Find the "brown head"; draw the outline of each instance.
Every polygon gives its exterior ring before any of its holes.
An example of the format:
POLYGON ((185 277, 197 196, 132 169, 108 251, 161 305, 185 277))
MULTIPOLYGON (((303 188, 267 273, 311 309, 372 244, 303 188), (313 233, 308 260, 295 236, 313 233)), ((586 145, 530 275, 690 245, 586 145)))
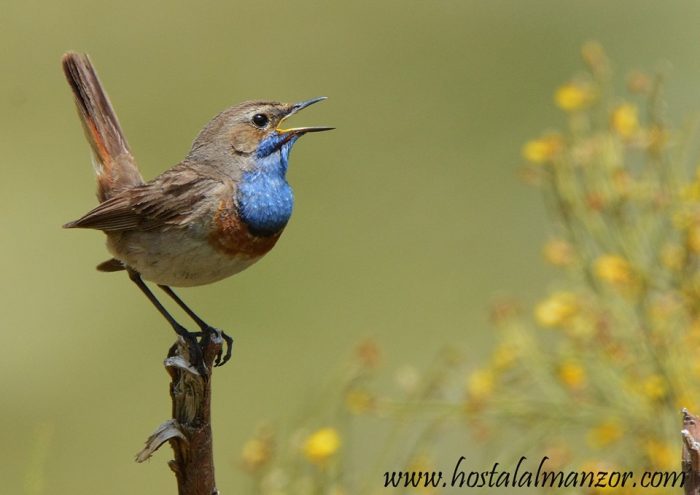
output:
MULTIPOLYGON (((324 100, 325 96, 297 103, 289 103, 254 101, 243 102, 224 111, 212 119, 195 139, 188 158, 195 160, 228 162, 228 158, 270 154, 291 140, 295 140, 305 133, 331 130, 331 127, 303 127, 286 129, 280 128, 283 121, 300 110, 314 103, 324 100)), ((246 160, 236 160, 244 169, 246 160)))

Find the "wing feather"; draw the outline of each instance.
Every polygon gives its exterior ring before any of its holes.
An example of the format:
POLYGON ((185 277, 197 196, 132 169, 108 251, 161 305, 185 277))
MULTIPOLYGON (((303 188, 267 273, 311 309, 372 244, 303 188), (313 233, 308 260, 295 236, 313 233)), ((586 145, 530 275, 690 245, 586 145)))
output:
POLYGON ((106 232, 132 230, 150 230, 168 226, 182 225, 208 203, 207 198, 217 197, 217 193, 222 193, 227 186, 222 180, 200 175, 186 166, 177 166, 150 182, 121 192, 99 205, 79 219, 64 225, 65 228, 88 228, 101 230, 106 232))

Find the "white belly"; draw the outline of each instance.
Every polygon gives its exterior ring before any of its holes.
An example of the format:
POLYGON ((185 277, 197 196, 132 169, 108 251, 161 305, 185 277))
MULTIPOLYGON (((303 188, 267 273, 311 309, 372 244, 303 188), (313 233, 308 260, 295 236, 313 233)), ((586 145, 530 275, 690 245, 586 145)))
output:
POLYGON ((188 287, 209 284, 236 274, 258 261, 261 257, 237 256, 230 256, 214 249, 206 240, 190 232, 181 230, 170 230, 154 232, 134 232, 112 233, 108 235, 107 247, 115 257, 140 273, 144 279, 162 285, 177 287, 188 287))

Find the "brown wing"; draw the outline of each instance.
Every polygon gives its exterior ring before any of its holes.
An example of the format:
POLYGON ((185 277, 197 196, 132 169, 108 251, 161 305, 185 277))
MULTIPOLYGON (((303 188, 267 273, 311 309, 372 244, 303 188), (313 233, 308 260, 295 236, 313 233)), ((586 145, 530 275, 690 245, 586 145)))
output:
POLYGON ((90 228, 105 231, 150 230, 170 225, 182 225, 204 208, 213 200, 220 198, 227 186, 220 180, 199 175, 183 165, 172 169, 150 182, 122 192, 102 203, 79 219, 64 225, 65 228, 90 228))

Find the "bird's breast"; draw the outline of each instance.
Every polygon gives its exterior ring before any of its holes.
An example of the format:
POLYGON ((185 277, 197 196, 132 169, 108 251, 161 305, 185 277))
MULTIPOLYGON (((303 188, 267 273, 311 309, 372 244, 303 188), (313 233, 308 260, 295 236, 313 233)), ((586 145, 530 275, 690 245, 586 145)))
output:
POLYGON ((219 252, 233 258, 245 258, 256 259, 261 257, 274 247, 281 234, 282 229, 268 235, 260 235, 253 233, 241 216, 232 197, 221 201, 213 220, 213 228, 209 237, 209 244, 219 252))
POLYGON ((285 167, 277 161, 273 161, 274 166, 264 165, 257 170, 249 171, 244 173, 235 193, 235 201, 238 213, 242 222, 246 225, 252 234, 263 237, 272 236, 280 232, 285 227, 291 216, 294 202, 293 193, 284 176, 285 167))

